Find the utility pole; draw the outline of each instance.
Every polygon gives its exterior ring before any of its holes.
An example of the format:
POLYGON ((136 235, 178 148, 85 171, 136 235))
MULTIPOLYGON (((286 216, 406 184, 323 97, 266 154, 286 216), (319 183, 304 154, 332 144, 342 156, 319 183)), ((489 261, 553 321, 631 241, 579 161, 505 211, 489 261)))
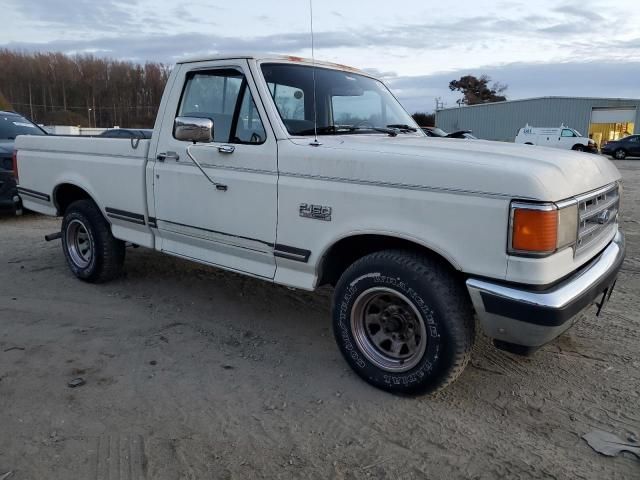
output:
POLYGON ((28 86, 29 95, 30 115, 30 119, 33 121, 35 121, 33 112, 32 93, 31 84, 29 81, 28 86))

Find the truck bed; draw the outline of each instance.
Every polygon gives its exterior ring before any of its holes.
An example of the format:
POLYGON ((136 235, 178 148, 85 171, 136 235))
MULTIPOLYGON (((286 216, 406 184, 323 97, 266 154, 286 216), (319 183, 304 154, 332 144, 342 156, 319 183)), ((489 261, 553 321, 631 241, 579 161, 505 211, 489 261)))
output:
MULTIPOLYGON (((152 238, 144 222, 137 226, 130 222, 123 222, 109 215, 109 211, 124 211, 143 218, 147 217, 145 171, 151 140, 144 139, 138 140, 88 137, 20 136, 15 140, 18 153, 19 191, 25 208, 44 214, 57 215, 56 197, 56 190, 64 185, 82 186, 99 206, 112 223, 114 237, 123 238, 126 230, 127 238, 131 238, 131 230, 136 230, 146 238, 152 238)), ((149 241, 139 238, 141 244, 147 245, 149 241)))

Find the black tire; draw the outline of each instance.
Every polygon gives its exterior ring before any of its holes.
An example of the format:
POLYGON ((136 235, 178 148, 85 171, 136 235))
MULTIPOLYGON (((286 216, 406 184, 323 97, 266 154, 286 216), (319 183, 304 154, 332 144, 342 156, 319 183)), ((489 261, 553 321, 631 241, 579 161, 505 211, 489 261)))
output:
POLYGON ((626 158, 627 154, 627 153, 623 148, 622 150, 621 148, 614 151, 613 158, 617 160, 623 160, 626 158))
POLYGON ((89 200, 79 200, 71 204, 66 210, 62 224, 62 246, 69 268, 76 277, 84 281, 92 283, 102 283, 116 278, 121 275, 125 257, 125 246, 124 242, 113 237, 109 224, 93 201, 89 200), (81 236, 85 240, 80 242, 73 239, 81 236))
MULTIPOLYGON (((458 378, 468 363, 475 333, 472 306, 464 284, 444 262, 407 251, 386 250, 365 256, 348 268, 339 280, 334 294, 333 315, 334 335, 344 358, 358 375, 373 386, 394 393, 411 395, 435 392, 444 388, 458 378), (384 345, 372 347, 372 325, 366 326, 363 334, 359 313, 362 303, 367 297, 379 292, 384 296, 390 290, 389 297, 397 297, 401 305, 408 299, 410 308, 405 308, 403 312, 419 313, 419 317, 408 315, 419 320, 411 324, 408 331, 413 332, 420 321, 425 327, 424 348, 421 340, 412 342, 424 350, 407 359, 409 369, 400 371, 406 366, 397 361, 394 371, 374 363, 387 355, 394 357, 393 353, 383 352, 384 345)), ((381 322, 376 331, 388 336, 388 322, 383 328, 381 322)), ((377 297, 366 309, 376 308, 377 297)), ((383 317, 391 306, 376 315, 383 317)), ((405 317, 402 312, 399 317, 402 324, 405 317)))
POLYGON ((584 146, 580 144, 577 144, 572 147, 572 150, 580 152, 584 152, 585 151, 585 147, 584 146))

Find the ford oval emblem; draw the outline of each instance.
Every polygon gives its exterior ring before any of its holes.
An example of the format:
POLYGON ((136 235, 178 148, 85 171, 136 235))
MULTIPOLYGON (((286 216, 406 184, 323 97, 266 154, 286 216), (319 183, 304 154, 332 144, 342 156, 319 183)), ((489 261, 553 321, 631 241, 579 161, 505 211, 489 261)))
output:
POLYGON ((599 224, 605 224, 609 221, 610 217, 610 209, 609 211, 608 209, 603 211, 598 215, 597 219, 599 224))

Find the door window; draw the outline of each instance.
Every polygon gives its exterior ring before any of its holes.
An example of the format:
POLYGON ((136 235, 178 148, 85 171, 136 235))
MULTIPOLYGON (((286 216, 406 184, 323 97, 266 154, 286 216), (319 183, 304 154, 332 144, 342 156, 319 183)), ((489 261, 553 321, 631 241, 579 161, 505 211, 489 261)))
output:
POLYGON ((214 142, 229 143, 263 143, 266 138, 266 133, 247 84, 246 78, 241 71, 233 69, 220 69, 216 70, 189 72, 177 116, 186 116, 208 118, 214 122, 214 142))
POLYGON ((561 135, 563 137, 573 137, 575 136, 572 130, 568 129, 563 129, 561 135))
POLYGON ((244 86, 241 103, 233 140, 234 143, 240 143, 259 144, 264 143, 266 137, 266 133, 258 112, 254 101, 248 88, 245 82, 244 86))

